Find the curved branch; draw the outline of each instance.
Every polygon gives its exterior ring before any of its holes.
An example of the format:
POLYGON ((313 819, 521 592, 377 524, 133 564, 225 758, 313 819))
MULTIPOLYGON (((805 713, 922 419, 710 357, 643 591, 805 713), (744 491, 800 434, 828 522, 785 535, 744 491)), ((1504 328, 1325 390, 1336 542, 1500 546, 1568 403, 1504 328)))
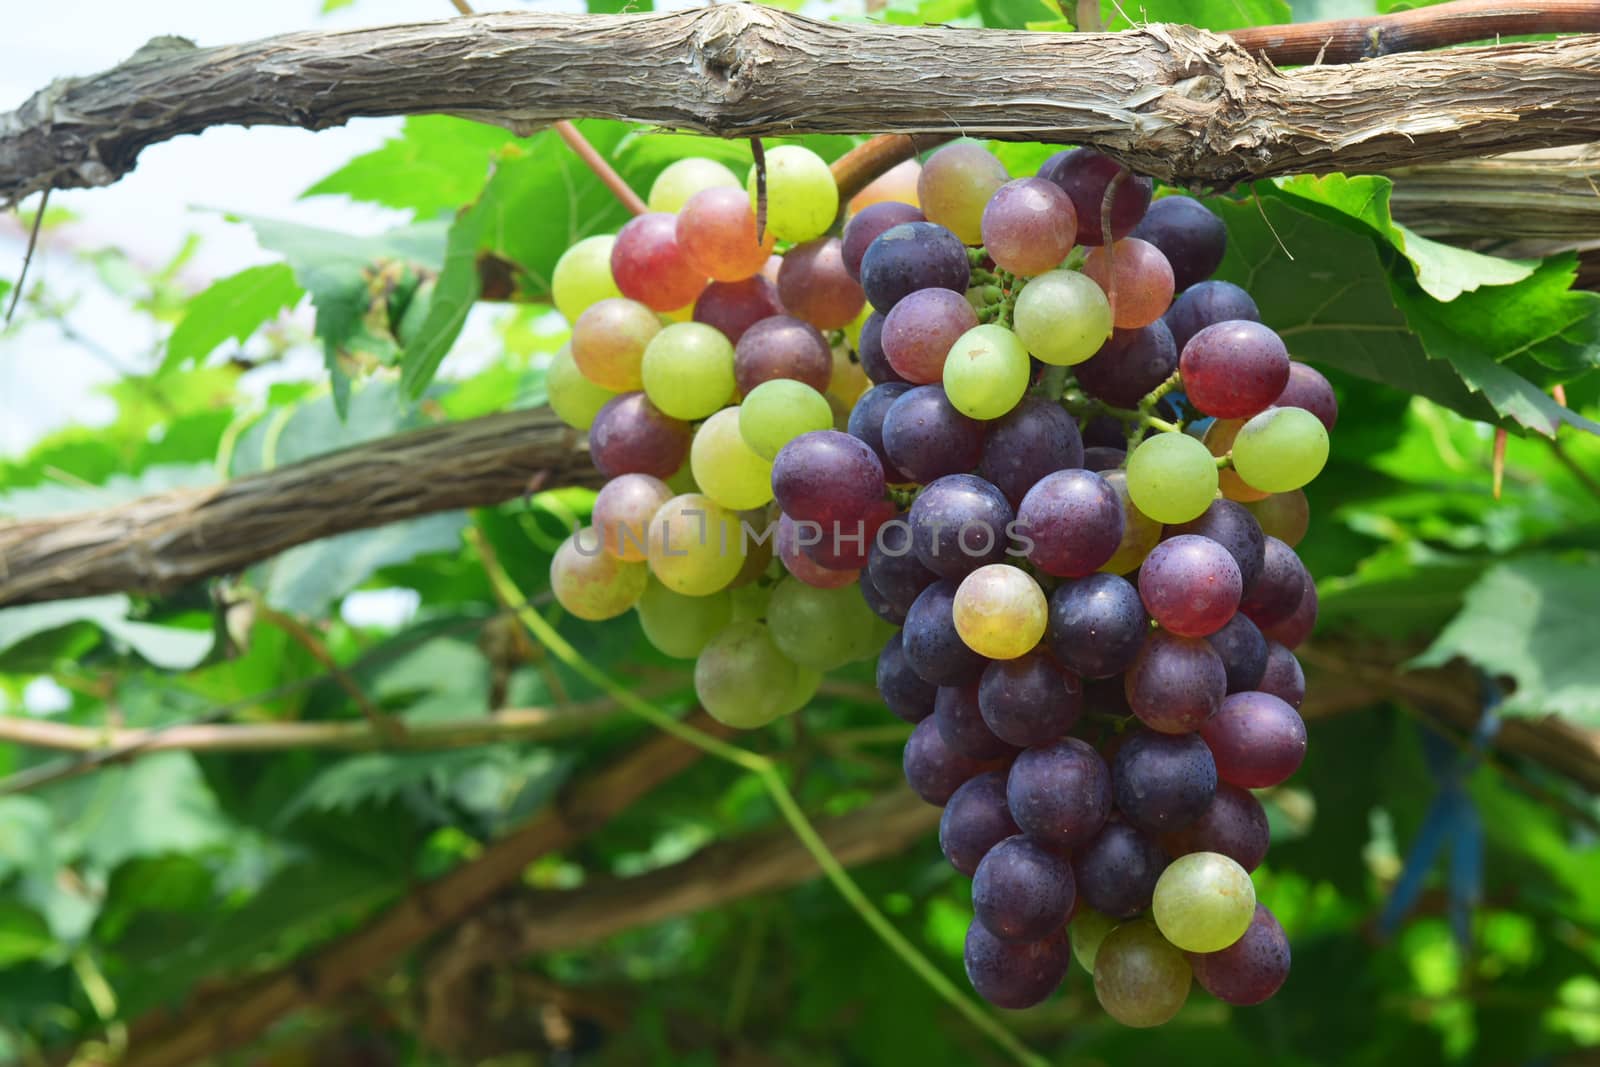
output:
POLYGON ((135 590, 150 593, 169 591, 196 579, 233 572, 305 542, 453 509, 497 504, 548 483, 569 485, 600 484, 576 433, 563 426, 548 409, 517 411, 436 426, 374 441, 212 487, 184 489, 150 496, 103 510, 0 524, 0 606, 135 590))
POLYGON ((1600 139, 1600 36, 1388 57, 1353 66, 1279 70, 1223 36, 1176 25, 1152 25, 1116 34, 1062 34, 828 23, 748 3, 638 16, 503 14, 364 30, 290 34, 242 45, 203 49, 168 41, 101 75, 55 83, 0 120, 0 205, 46 188, 93 187, 117 181, 151 144, 226 123, 326 128, 362 116, 449 112, 522 130, 572 117, 603 117, 726 136, 869 132, 946 133, 1095 144, 1141 171, 1173 183, 1225 185, 1252 178, 1304 171, 1367 171, 1404 164, 1600 139))

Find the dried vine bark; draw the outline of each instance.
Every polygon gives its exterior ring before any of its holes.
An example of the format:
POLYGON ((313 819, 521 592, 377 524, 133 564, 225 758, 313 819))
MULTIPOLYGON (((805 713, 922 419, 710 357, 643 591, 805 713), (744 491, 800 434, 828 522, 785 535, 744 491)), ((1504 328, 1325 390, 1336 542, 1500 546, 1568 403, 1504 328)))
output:
POLYGON ((597 484, 600 480, 576 434, 544 409, 506 413, 432 427, 379 440, 212 487, 176 490, 101 510, 0 525, 0 606, 126 591, 160 593, 197 579, 233 572, 301 543, 447 510, 501 503, 542 484, 597 484))
POLYGON ((950 133, 1095 144, 1146 173, 1177 184, 1227 185, 1250 178, 1305 171, 1356 171, 1600 139, 1600 37, 1391 56, 1358 65, 1280 70, 1225 37, 1183 26, 1158 24, 1115 34, 1061 34, 827 23, 756 5, 729 4, 685 11, 630 16, 506 14, 360 30, 289 34, 248 44, 201 49, 167 38, 104 74, 55 83, 0 120, 0 205, 42 189, 105 186, 127 172, 148 145, 223 124, 269 124, 321 129, 360 116, 450 112, 523 130, 571 117, 605 117, 725 136, 867 132, 950 133))

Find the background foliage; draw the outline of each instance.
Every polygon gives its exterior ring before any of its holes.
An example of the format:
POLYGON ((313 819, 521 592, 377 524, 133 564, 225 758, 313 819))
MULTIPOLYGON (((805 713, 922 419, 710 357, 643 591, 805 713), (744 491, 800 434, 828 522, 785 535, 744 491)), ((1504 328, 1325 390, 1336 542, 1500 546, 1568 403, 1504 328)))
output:
MULTIPOLYGON (((503 742, 434 752, 299 750, 228 754, 164 752, 31 787, 58 755, 0 747, 0 881, 0 1060, 26 1063, 84 1040, 117 1044, 121 1025, 227 978, 279 969, 386 909, 417 882, 465 863, 648 728, 598 703, 596 690, 519 634, 462 538, 476 527, 536 601, 565 522, 589 506, 582 491, 553 491, 476 514, 444 514, 305 545, 241 575, 155 599, 118 595, 0 610, 0 704, 6 716, 90 727, 361 721, 351 685, 375 711, 411 726, 468 720, 502 708, 590 707, 581 729, 549 743, 503 742)), ((1328 471, 1312 488, 1313 532, 1301 548, 1322 588, 1322 622, 1307 655, 1315 687, 1350 687, 1350 663, 1381 675, 1464 659, 1512 684, 1501 712, 1600 728, 1600 671, 1591 652, 1600 585, 1600 294, 1572 290, 1573 260, 1500 260, 1421 239, 1389 216, 1387 178, 1334 176, 1263 183, 1211 199, 1231 230, 1223 276, 1247 286, 1297 357, 1317 364, 1337 385, 1342 414, 1328 471), (1491 495, 1492 423, 1511 428, 1502 498, 1491 495)), ((617 228, 626 213, 548 131, 526 139, 457 119, 428 116, 305 191, 400 209, 411 222, 373 239, 242 217, 280 260, 186 292, 176 262, 144 270, 111 247, 80 252, 104 287, 155 324, 158 348, 118 353, 132 370, 111 388, 113 422, 64 430, 0 466, 0 515, 18 518, 86 508, 267 469, 421 425, 543 403, 543 367, 567 329, 544 302, 553 261, 576 238, 617 228), (514 302, 478 303, 484 257, 510 265, 514 302), (493 356, 469 365, 450 353, 464 331, 493 356)), ((1600 1046, 1600 864, 1594 796, 1534 763, 1497 753, 1468 769, 1427 707, 1373 699, 1314 722, 1306 769, 1268 797, 1275 847, 1256 881, 1293 938, 1295 974, 1267 1007, 1236 1012, 1200 995, 1163 1031, 1127 1032, 1101 1016, 1081 970, 1051 1003, 1007 1022, 1055 1062, 1155 1062, 1170 1055, 1237 1064, 1545 1063, 1600 1046), (1396 882, 1427 890, 1404 922, 1381 916, 1396 882), (1431 842, 1486 862, 1404 862, 1409 846, 1431 842), (1425 818, 1442 796, 1449 818, 1425 818)), ((811 882, 517 963, 477 1005, 483 1035, 504 1037, 505 1063, 973 1064, 1000 1056, 870 935, 826 883, 811 882), (552 1004, 567 1030, 536 1024, 552 1004)), ((765 793, 730 766, 696 765, 600 831, 524 872, 526 888, 569 891, 670 866, 710 844, 779 825, 765 793)), ((838 675, 803 717, 741 741, 777 759, 808 813, 837 815, 899 788, 900 725, 875 705, 868 671, 838 675)), ((354 998, 275 1030, 250 1063, 452 1063, 419 1037, 418 1009, 434 959, 425 951, 354 998)), ((946 867, 931 838, 857 873, 870 898, 959 981, 968 884, 946 867)), ((651 651, 631 617, 595 626, 546 611, 565 636, 614 677, 678 713, 692 702, 685 669, 651 651)), ((695 154, 746 166, 748 146, 585 121, 583 132, 639 191, 671 160, 695 154)), ((893 0, 876 19, 1063 30, 1069 16, 1046 0, 893 0)), ((1287 20, 1281 0, 1148 0, 1137 13, 1221 28, 1287 20)), ((18 312, 72 334, 74 302, 35 275, 18 312)), ((996 144, 1015 177, 1032 173, 1049 148, 996 144)), ((1356 3, 1295 3, 1299 18, 1349 14, 1356 3)), ((845 138, 805 139, 830 160, 854 143, 845 138)))

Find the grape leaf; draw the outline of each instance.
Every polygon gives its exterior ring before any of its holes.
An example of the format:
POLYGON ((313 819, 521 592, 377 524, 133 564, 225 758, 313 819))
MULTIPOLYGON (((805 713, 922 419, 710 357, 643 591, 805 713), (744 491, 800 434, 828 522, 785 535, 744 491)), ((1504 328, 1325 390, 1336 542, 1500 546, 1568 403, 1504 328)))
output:
POLYGON ((1215 31, 1222 31, 1250 26, 1283 24, 1292 21, 1290 5, 1284 0, 1134 0, 1130 3, 1123 0, 1101 0, 1101 14, 1107 29, 1115 31, 1146 23, 1166 22, 1186 24, 1215 31))
POLYGON ((358 156, 304 191, 303 197, 340 194, 355 200, 412 212, 419 219, 436 218, 472 201, 484 185, 496 153, 516 136, 502 128, 449 116, 408 116, 400 133, 375 150, 358 156))
POLYGON ((168 339, 167 353, 157 373, 162 374, 178 366, 200 362, 228 339, 242 342, 264 323, 297 305, 305 291, 296 283, 292 269, 283 262, 252 267, 216 282, 189 302, 181 319, 168 339))
POLYGON ((199 663, 211 649, 215 637, 210 630, 194 630, 139 621, 128 618, 132 603, 126 595, 115 594, 27 605, 0 610, 0 652, 11 648, 38 635, 83 623, 90 623, 106 635, 128 646, 152 665, 172 670, 188 669, 199 663))
POLYGON ((1572 559, 1549 556, 1531 556, 1505 561, 1489 569, 1467 592, 1463 608, 1424 653, 1412 662, 1415 667, 1439 666, 1460 655, 1490 673, 1507 675, 1516 681, 1516 690, 1503 704, 1504 713, 1515 715, 1563 715, 1588 726, 1600 725, 1600 679, 1593 670, 1592 621, 1596 603, 1600 603, 1600 568, 1593 559, 1572 559))
POLYGON ((228 844, 234 830, 208 787, 192 754, 183 752, 150 753, 130 765, 102 769, 97 775, 56 783, 46 793, 61 822, 71 828, 66 837, 78 846, 85 861, 96 869, 107 873, 128 859, 172 853, 184 853, 228 844))
POLYGON ((0 900, 0 966, 11 966, 23 960, 44 956, 56 950, 56 943, 44 918, 31 908, 10 900, 0 900))

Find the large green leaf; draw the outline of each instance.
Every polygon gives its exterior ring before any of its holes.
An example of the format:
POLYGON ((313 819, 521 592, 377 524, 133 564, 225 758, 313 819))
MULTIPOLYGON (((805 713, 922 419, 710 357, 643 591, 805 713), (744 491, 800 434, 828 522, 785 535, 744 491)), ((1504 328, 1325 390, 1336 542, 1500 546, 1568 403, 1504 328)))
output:
POLYGON ((261 584, 266 600, 277 608, 294 614, 319 617, 327 613, 332 605, 383 567, 431 553, 449 551, 460 546, 460 532, 467 520, 465 512, 451 511, 335 536, 293 548, 252 570, 252 577, 261 584))
POLYGON ((192 852, 228 844, 234 829, 221 812, 192 755, 184 752, 152 753, 127 766, 103 769, 93 776, 59 783, 47 793, 65 827, 63 837, 97 870, 109 872, 128 859, 166 854, 192 852))
POLYGON ((502 128, 449 116, 413 116, 406 119, 402 132, 374 151, 359 156, 305 190, 304 196, 340 194, 355 200, 413 212, 418 219, 432 219, 454 211, 473 200, 485 184, 497 152, 516 137, 502 128))
POLYGON ((288 263, 273 263, 249 268, 216 282, 190 301, 168 340, 167 353, 158 374, 187 363, 198 363, 227 340, 244 341, 259 327, 297 304, 304 294, 288 263))
POLYGON ((1468 590, 1463 608, 1415 664, 1419 666, 1438 666, 1459 655, 1491 673, 1511 676, 1517 688, 1504 704, 1506 713, 1525 715, 1560 714, 1590 726, 1600 725, 1600 675, 1595 671, 1593 634, 1596 605, 1600 603, 1600 561, 1591 558, 1569 559, 1541 556, 1506 561, 1490 569, 1468 590))
POLYGON ((12 648, 38 635, 84 623, 92 624, 106 635, 123 644, 155 666, 177 671, 190 668, 203 660, 213 645, 214 635, 210 630, 188 629, 145 622, 130 618, 131 603, 127 595, 116 594, 96 597, 49 602, 0 610, 0 651, 12 648))

